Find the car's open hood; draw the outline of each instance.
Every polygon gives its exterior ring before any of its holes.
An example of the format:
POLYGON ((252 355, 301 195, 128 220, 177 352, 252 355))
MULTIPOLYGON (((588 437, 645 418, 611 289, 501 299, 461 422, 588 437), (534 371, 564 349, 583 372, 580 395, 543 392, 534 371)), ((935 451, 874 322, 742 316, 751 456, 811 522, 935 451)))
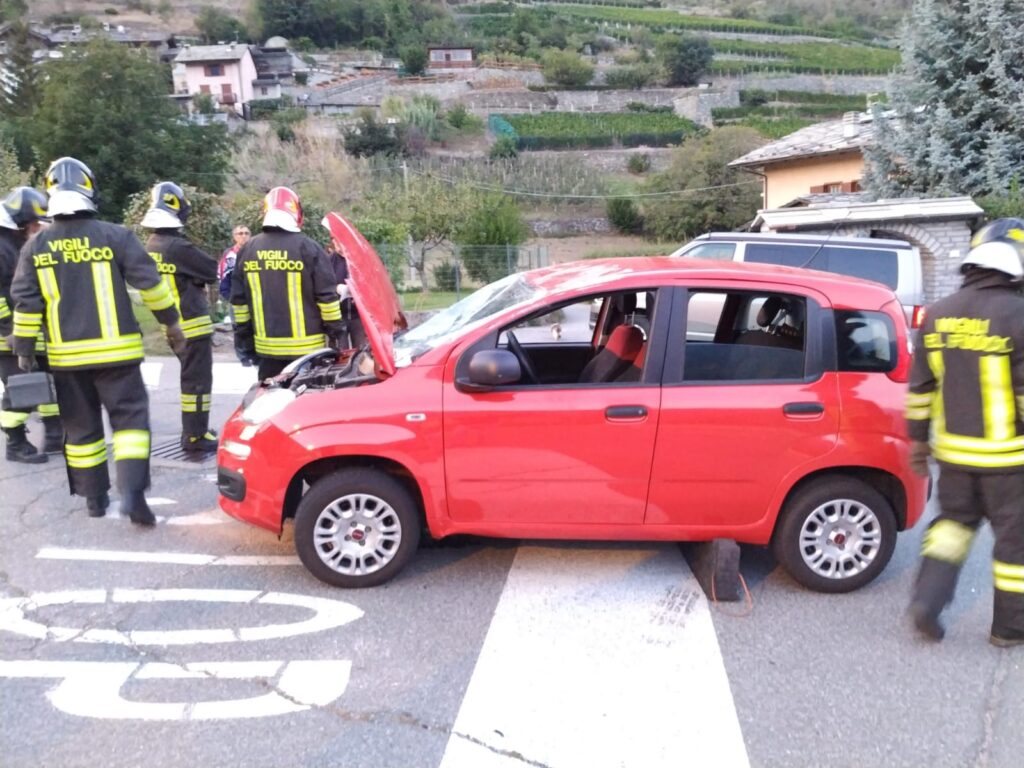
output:
POLYGON ((347 284, 364 327, 380 376, 389 376, 395 373, 393 338, 396 331, 407 327, 397 294, 382 260, 364 237, 351 223, 338 213, 332 212, 326 215, 321 223, 330 233, 335 247, 347 260, 349 276, 347 284))

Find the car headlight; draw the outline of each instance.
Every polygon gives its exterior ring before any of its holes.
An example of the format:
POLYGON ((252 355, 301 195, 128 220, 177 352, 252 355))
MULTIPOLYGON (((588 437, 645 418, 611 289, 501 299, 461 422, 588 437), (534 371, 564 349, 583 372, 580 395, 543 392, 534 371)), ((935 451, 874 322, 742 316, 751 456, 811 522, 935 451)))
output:
POLYGON ((295 400, 296 396, 291 390, 282 388, 270 390, 254 400, 250 405, 245 408, 242 414, 243 420, 251 424, 261 424, 277 414, 295 400))

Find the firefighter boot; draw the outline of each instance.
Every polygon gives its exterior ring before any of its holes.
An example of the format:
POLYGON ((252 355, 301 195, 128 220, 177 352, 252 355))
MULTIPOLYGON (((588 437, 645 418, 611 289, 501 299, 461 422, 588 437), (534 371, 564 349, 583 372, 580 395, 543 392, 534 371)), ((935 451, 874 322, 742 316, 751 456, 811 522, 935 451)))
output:
POLYGON ((42 420, 44 428, 44 441, 43 452, 47 454, 62 454, 64 445, 64 432, 62 423, 59 416, 45 416, 42 420))
POLYGON ((87 497, 87 510, 89 517, 98 518, 104 516, 109 505, 109 495, 105 492, 98 495, 87 497))
POLYGON ((122 512, 128 516, 132 523, 148 527, 155 525, 156 519, 148 506, 143 490, 131 490, 122 492, 121 503, 122 512))
POLYGON ((181 448, 188 452, 215 452, 218 446, 217 435, 212 430, 208 430, 200 436, 182 435, 181 442, 181 448))
POLYGON ((32 464, 44 463, 48 460, 46 455, 39 453, 35 447, 27 440, 25 426, 20 426, 2 429, 7 436, 6 457, 8 461, 32 464))
POLYGON ((915 628, 921 636, 933 641, 941 641, 945 635, 945 628, 939 618, 942 611, 952 600, 960 570, 959 565, 925 556, 922 560, 915 587, 909 613, 915 628))

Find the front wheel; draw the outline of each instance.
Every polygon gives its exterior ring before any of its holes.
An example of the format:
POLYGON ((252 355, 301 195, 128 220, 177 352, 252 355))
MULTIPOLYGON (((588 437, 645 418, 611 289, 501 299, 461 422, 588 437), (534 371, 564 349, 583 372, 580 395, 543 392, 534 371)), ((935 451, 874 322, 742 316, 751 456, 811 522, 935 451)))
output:
POLYGON ((772 541, 774 555, 796 581, 816 591, 838 593, 856 590, 873 580, 887 565, 894 551, 896 535, 896 518, 891 505, 878 491, 860 480, 845 477, 816 479, 791 497, 786 503, 772 541))
POLYGON ((296 511, 294 531, 297 554, 309 571, 320 580, 333 586, 352 588, 377 586, 391 579, 410 560, 418 545, 421 527, 417 506, 407 489, 393 477, 373 469, 354 468, 337 471, 318 480, 303 497, 296 511))

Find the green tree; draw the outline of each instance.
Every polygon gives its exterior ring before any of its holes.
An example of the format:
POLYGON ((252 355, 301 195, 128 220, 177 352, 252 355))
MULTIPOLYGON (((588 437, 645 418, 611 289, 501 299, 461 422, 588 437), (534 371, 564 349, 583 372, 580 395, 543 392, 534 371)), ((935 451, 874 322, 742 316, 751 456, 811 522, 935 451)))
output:
POLYGON ((708 71, 715 53, 710 43, 706 38, 688 35, 666 37, 659 41, 656 48, 659 61, 666 71, 668 84, 672 86, 692 86, 697 84, 701 75, 708 71))
POLYGON ((367 108, 359 112, 357 122, 342 129, 343 142, 346 152, 355 157, 368 157, 376 155, 399 155, 404 154, 404 144, 401 136, 395 126, 378 122, 373 112, 367 108))
MULTIPOLYGON (((229 211, 222 205, 220 196, 186 185, 182 187, 192 207, 185 229, 186 236, 209 255, 217 257, 231 240, 233 221, 229 211)), ((144 243, 152 231, 141 227, 140 223, 150 205, 151 198, 148 190, 143 190, 129 197, 123 215, 124 224, 132 229, 144 243)))
POLYGON ((577 88, 588 84, 593 76, 594 66, 585 60, 576 52, 553 49, 545 52, 542 58, 542 72, 547 82, 568 88, 577 88))
POLYGON ((889 82, 887 105, 874 105, 875 145, 866 151, 865 187, 877 197, 933 195, 1004 193, 1024 162, 1024 5, 1016 0, 917 0, 905 24, 900 44, 902 60, 889 82))
POLYGON ((0 0, 0 21, 7 22, 21 22, 25 20, 28 12, 28 7, 25 0, 0 0))
POLYGON ((211 6, 203 6, 197 15, 194 24, 197 30, 205 43, 216 43, 220 41, 245 40, 249 38, 244 23, 221 9, 211 6))
POLYGON ((422 74, 425 71, 427 63, 427 50, 421 45, 410 45, 403 47, 400 51, 400 58, 403 67, 407 74, 414 76, 422 74))
POLYGON ((633 199, 629 198, 612 198, 606 201, 606 214, 611 224, 619 231, 626 234, 636 234, 642 231, 644 220, 633 199))
POLYGON ((0 195, 5 194, 11 188, 16 186, 29 185, 30 175, 21 169, 12 143, 0 135, 0 195))
POLYGON ((95 41, 85 48, 69 52, 64 58, 48 63, 37 106, 30 119, 32 143, 42 164, 67 154, 86 162, 97 176, 100 193, 100 210, 104 216, 119 217, 129 196, 146 188, 159 179, 168 178, 214 192, 222 191, 228 164, 230 144, 224 126, 198 126, 186 122, 177 107, 167 97, 166 71, 143 54, 107 41, 95 41))
POLYGON ((481 283, 489 283, 509 273, 510 246, 518 245, 528 237, 530 231, 523 218, 519 207, 513 198, 501 195, 476 195, 466 216, 458 225, 454 235, 461 247, 462 261, 468 274, 481 283))
POLYGON ((0 132, 10 143, 17 156, 21 170, 28 170, 35 162, 31 141, 31 127, 28 120, 38 100, 39 80, 38 70, 33 61, 33 50, 29 40, 29 26, 23 21, 12 22, 9 29, 6 56, 2 64, 7 73, 7 83, 0 91, 0 115, 3 119, 0 132))
POLYGON ((643 189, 648 193, 667 193, 663 196, 645 198, 643 208, 645 234, 659 241, 684 242, 701 233, 718 229, 730 230, 738 228, 753 217, 761 203, 760 182, 738 169, 728 167, 729 162, 763 144, 764 140, 755 130, 744 127, 724 127, 703 135, 688 137, 673 154, 671 165, 666 171, 652 175, 643 189))
POLYGON ((656 67, 650 64, 635 64, 637 65, 615 67, 608 70, 605 75, 605 83, 613 88, 639 90, 648 86, 657 78, 658 72, 656 67))

